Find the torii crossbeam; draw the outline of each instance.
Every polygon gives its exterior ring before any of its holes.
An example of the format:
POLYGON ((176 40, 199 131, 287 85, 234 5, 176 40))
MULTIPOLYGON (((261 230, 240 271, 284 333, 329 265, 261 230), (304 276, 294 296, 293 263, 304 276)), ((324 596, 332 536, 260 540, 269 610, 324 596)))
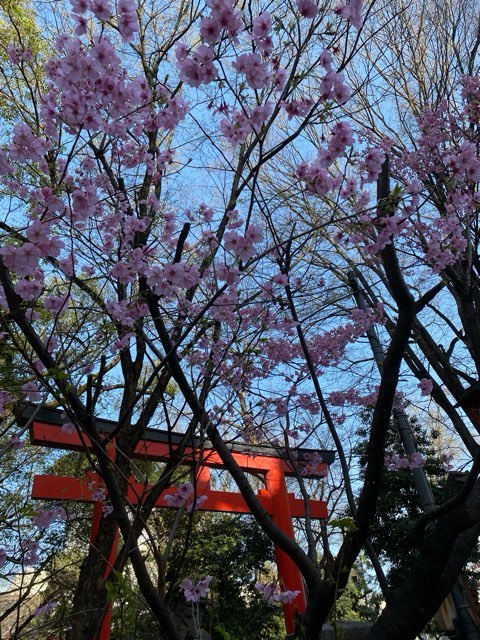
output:
MULTIPOLYGON (((231 448, 232 454, 238 465, 246 472, 264 476, 266 489, 259 489, 258 498, 277 526, 294 540, 293 518, 305 518, 305 503, 287 490, 286 477, 294 475, 293 464, 289 459, 285 449, 235 443, 231 448)), ((235 513, 251 513, 241 493, 213 490, 210 486, 210 468, 223 469, 223 463, 209 442, 197 440, 185 450, 184 467, 198 458, 198 468, 196 472, 196 495, 208 497, 199 510, 235 513), (200 452, 201 444, 201 460, 196 452, 200 452)), ((18 420, 24 426, 35 409, 35 415, 30 428, 31 444, 65 450, 86 451, 92 447, 87 436, 62 431, 62 422, 59 410, 27 408, 18 420)), ((32 498, 44 500, 94 502, 95 486, 101 483, 101 478, 91 471, 86 478, 64 477, 48 475, 35 475, 33 485, 32 498)), ((301 573, 287 554, 275 545, 275 554, 280 582, 286 590, 301 591, 294 604, 283 603, 286 628, 288 633, 294 632, 294 614, 296 609, 300 614, 305 608, 305 594, 301 573)), ((182 434, 147 428, 143 439, 136 446, 134 458, 153 461, 165 461, 171 456, 171 447, 179 444, 182 434)), ((127 497, 132 504, 140 505, 150 486, 130 479, 127 497)), ((309 502, 310 518, 323 520, 328 515, 326 502, 312 499, 309 502)), ((93 515, 90 544, 94 545, 102 517, 101 503, 96 502, 93 515)), ((321 456, 322 464, 313 477, 318 477, 318 471, 325 471, 334 459, 334 451, 315 451, 321 456)), ((97 420, 97 430, 107 435, 113 433, 118 424, 108 420, 97 420)), ((110 640, 110 610, 104 618, 98 640, 110 640)), ((314 451, 307 449, 295 449, 295 463, 301 466, 314 451)), ((170 488, 161 494, 156 503, 156 507, 169 508, 164 496, 173 494, 176 489, 170 488)), ((109 565, 114 563, 116 549, 112 549, 109 565)))

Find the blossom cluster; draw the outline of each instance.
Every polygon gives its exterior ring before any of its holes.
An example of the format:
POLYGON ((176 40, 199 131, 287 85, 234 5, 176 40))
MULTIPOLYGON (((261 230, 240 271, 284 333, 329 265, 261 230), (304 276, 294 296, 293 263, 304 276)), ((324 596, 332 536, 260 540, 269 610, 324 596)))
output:
POLYGON ((164 496, 165 502, 171 507, 180 507, 187 504, 187 512, 191 512, 202 507, 207 499, 207 495, 195 496, 195 490, 194 486, 191 482, 187 482, 180 485, 174 494, 168 494, 164 496))
POLYGON ((426 462, 426 458, 420 452, 415 452, 407 457, 403 457, 393 450, 385 454, 385 467, 389 470, 394 471, 408 469, 410 470, 423 467, 426 462))
POLYGON ((116 0, 116 13, 110 0, 70 0, 71 7, 76 24, 75 32, 77 36, 83 35, 87 32, 88 22, 84 14, 88 12, 92 13, 98 21, 105 21, 109 20, 116 14, 118 29, 124 41, 129 42, 138 31, 139 27, 136 11, 136 2, 133 0, 116 0))
POLYGON ((181 586, 183 590, 185 599, 187 602, 196 603, 207 596, 210 590, 210 583, 213 579, 212 576, 207 576, 194 584, 191 579, 187 578, 181 582, 181 586))
POLYGON ((321 454, 318 452, 316 452, 305 454, 305 455, 301 470, 301 474, 305 476, 309 476, 325 477, 327 474, 326 466, 323 462, 321 454))
POLYGON ((44 509, 38 510, 32 518, 33 523, 37 526, 39 530, 43 530, 47 528, 54 522, 59 520, 62 521, 66 520, 67 515, 63 507, 58 506, 56 507, 52 507, 48 509, 44 509))
POLYGON ((278 602, 285 604, 291 604, 301 592, 297 590, 281 590, 280 585, 273 582, 266 583, 256 582, 255 587, 263 596, 267 603, 278 602))

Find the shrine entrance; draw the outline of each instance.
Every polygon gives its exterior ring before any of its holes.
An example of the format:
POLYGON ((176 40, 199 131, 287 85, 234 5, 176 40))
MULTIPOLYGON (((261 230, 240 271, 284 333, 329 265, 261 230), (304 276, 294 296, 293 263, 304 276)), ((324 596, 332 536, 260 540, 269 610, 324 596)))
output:
MULTIPOLYGON (((295 475, 287 451, 270 447, 234 443, 231 448, 232 454, 239 466, 246 472, 265 477, 265 488, 258 491, 258 498, 277 526, 294 540, 293 518, 305 518, 305 503, 287 490, 286 478, 295 475)), ((207 496, 198 510, 245 514, 250 511, 242 495, 236 492, 213 490, 210 485, 210 469, 224 469, 221 459, 209 443, 197 441, 185 450, 186 460, 181 462, 184 467, 196 460, 195 486, 197 496, 207 496), (201 449, 201 459, 196 455, 201 449)), ((102 485, 102 480, 95 472, 89 472, 86 477, 81 478, 46 475, 35 475, 33 483, 32 498, 44 500, 90 502, 94 503, 90 540, 93 546, 103 517, 102 504, 94 495, 97 487, 102 485)), ((34 415, 30 430, 31 443, 40 446, 81 452, 92 447, 87 436, 62 431, 62 419, 58 410, 40 409, 28 406, 18 420, 21 426, 26 424, 30 417, 34 415)), ((287 554, 275 545, 275 555, 280 583, 283 589, 300 592, 294 603, 282 603, 287 633, 293 633, 295 611, 302 613, 306 605, 304 586, 300 571, 287 554)), ((147 428, 144 437, 136 446, 134 458, 159 462, 166 461, 171 454, 171 447, 179 444, 183 435, 147 428)), ((295 464, 304 469, 303 478, 318 478, 334 460, 334 452, 303 449, 295 449, 295 464), (313 471, 307 463, 314 456, 322 461, 313 471)), ((128 484, 128 500, 135 506, 148 492, 149 486, 131 479, 128 484)), ((324 519, 328 516, 326 501, 309 499, 309 516, 313 519, 324 519)), ((111 606, 105 616, 97 640, 110 640, 111 606)), ((107 420, 97 420, 98 431, 107 435, 114 432, 117 423, 107 420)), ((175 486, 163 491, 156 502, 156 508, 171 508, 164 497, 175 494, 175 486)), ((116 543, 111 551, 105 576, 107 578, 116 556, 116 543)))

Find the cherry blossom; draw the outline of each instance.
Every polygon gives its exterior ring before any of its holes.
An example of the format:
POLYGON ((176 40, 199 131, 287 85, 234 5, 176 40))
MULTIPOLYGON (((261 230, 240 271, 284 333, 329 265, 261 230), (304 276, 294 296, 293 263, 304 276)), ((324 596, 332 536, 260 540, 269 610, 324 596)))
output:
POLYGON ((306 476, 312 476, 325 477, 327 473, 326 469, 320 467, 323 463, 321 455, 317 451, 312 454, 305 454, 305 462, 302 466, 301 473, 306 476))
POLYGON ((76 429, 73 423, 67 421, 62 424, 61 431, 68 434, 71 434, 76 432, 76 429))
POLYGON ((176 494, 167 494, 164 499, 170 506, 179 507, 183 505, 186 501, 194 495, 194 487, 191 482, 187 482, 180 485, 175 493, 176 494))
POLYGON ((90 0, 70 0, 71 7, 73 12, 77 14, 83 14, 89 10, 90 8, 90 0))
POLYGON ((37 383, 33 381, 26 383, 22 385, 21 389, 29 401, 33 402, 37 402, 41 400, 41 393, 37 383))
POLYGON ((354 27, 358 29, 362 28, 363 20, 361 15, 362 9, 362 0, 349 0, 348 4, 339 7, 334 11, 343 18, 349 20, 354 27))
POLYGON ((199 602, 203 598, 207 596, 210 590, 210 584, 212 580, 212 576, 207 576, 194 584, 191 580, 187 578, 180 583, 184 593, 185 601, 194 603, 199 602))
POLYGON ((48 528, 53 522, 60 520, 65 520, 67 516, 65 510, 61 507, 53 507, 46 510, 39 510, 32 518, 33 523, 41 530, 48 528))
POLYGON ((271 73, 267 62, 263 62, 260 56, 256 53, 250 54, 242 54, 236 58, 235 62, 232 65, 237 72, 246 76, 246 80, 249 86, 253 89, 262 89, 268 84, 271 78, 271 73))
POLYGON ((38 563, 40 559, 39 554, 40 546, 39 542, 30 539, 26 539, 22 541, 23 559, 22 557, 23 562, 26 566, 30 566, 34 565, 38 563))
POLYGON ((208 44, 213 44, 219 39, 222 28, 220 24, 216 18, 211 17, 207 17, 202 19, 200 23, 200 32, 204 41, 208 44))
POLYGON ((45 308, 50 312, 52 316, 57 316, 61 315, 66 312, 68 305, 68 296, 54 296, 52 295, 45 298, 44 303, 45 308))
POLYGON ((296 0, 297 7, 300 14, 307 19, 314 19, 318 13, 318 9, 317 5, 314 0, 296 0))
POLYGON ((394 450, 385 454, 385 465, 387 469, 393 471, 407 469, 409 470, 423 467, 425 465, 426 461, 425 457, 420 453, 416 452, 407 457, 408 458, 402 457, 394 450))
POLYGON ((124 41, 129 42, 131 41, 135 33, 137 33, 139 29, 139 25, 136 10, 136 2, 133 0, 117 0, 117 5, 118 27, 124 41))
POLYGON ((99 21, 107 20, 111 17, 113 10, 112 6, 108 0, 90 0, 89 8, 95 16, 99 21))
POLYGON ((13 130, 13 140, 9 147, 9 159, 24 162, 28 161, 39 162, 48 150, 48 146, 46 142, 35 136, 30 127, 25 124, 16 124, 13 130))
POLYGON ((104 504, 102 507, 102 513, 104 518, 108 517, 109 515, 113 513, 113 506, 108 504, 104 504))
POLYGON ((433 383, 431 379, 427 378, 423 378, 419 383, 418 385, 420 389, 422 395, 427 396, 431 394, 433 387, 433 383))
POLYGON ((213 62, 215 54, 213 48, 209 47, 205 44, 201 44, 190 54, 185 55, 184 49, 179 44, 176 51, 177 63, 180 73, 180 79, 193 87, 198 87, 203 83, 207 84, 213 81, 217 75, 217 70, 213 62))
POLYGON ((13 450, 18 450, 24 447, 25 443, 21 440, 18 434, 13 434, 10 436, 10 440, 13 450))
POLYGON ((272 582, 268 583, 256 582, 255 587, 263 596, 267 603, 276 602, 280 602, 286 604, 292 604, 294 601, 301 592, 297 590, 294 591, 288 590, 281 591, 280 586, 277 584, 272 582))

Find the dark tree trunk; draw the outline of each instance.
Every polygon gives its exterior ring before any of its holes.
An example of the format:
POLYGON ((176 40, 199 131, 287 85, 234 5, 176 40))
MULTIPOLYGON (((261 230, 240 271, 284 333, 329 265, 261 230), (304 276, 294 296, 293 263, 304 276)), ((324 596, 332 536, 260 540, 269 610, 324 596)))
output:
POLYGON ((95 546, 90 547, 88 554, 82 564, 70 616, 70 627, 67 632, 67 640, 93 640, 100 629, 107 603, 107 593, 105 587, 104 575, 107 564, 106 560, 109 556, 117 527, 114 517, 108 517, 103 520, 95 542, 95 546))
POLYGON ((480 483, 478 480, 467 501, 460 506, 454 509, 438 520, 428 531, 419 550, 418 560, 412 568, 411 573, 392 596, 389 602, 367 636, 367 640, 415 640, 438 610, 443 601, 452 589, 461 571, 478 540, 480 533, 480 483))

